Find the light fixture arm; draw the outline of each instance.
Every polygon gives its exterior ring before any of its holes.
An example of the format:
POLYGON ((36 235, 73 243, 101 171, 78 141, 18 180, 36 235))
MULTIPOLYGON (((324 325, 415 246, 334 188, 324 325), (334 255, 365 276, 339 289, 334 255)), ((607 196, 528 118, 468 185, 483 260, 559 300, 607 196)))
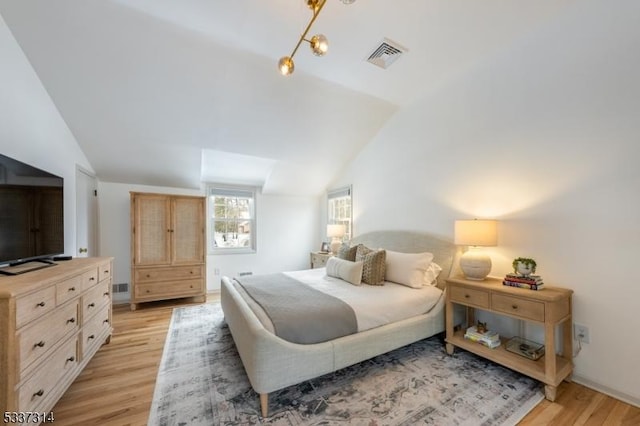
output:
MULTIPOLYGON (((279 59, 278 64, 278 68, 281 74, 285 76, 293 73, 295 66, 293 59, 303 40, 309 43, 312 53, 317 56, 323 56, 328 51, 328 39, 322 34, 317 34, 308 39, 307 40, 307 35, 324 6, 327 0, 306 0, 307 5, 312 11, 312 17, 301 35, 290 56, 284 56, 279 59)), ((341 0, 345 4, 351 4, 356 0, 341 0)))
POLYGON ((319 0, 316 6, 310 5, 313 11, 313 15, 311 19, 292 52, 289 58, 293 58, 303 40, 309 42, 305 37, 311 28, 316 19, 319 15, 327 0, 319 0))

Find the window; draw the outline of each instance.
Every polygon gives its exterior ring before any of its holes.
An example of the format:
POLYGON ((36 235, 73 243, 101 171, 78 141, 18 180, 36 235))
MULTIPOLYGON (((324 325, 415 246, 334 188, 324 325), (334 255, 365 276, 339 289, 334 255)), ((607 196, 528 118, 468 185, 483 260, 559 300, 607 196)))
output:
POLYGON ((209 247, 211 253, 219 254, 226 253, 230 254, 255 252, 256 242, 255 197, 256 190, 252 187, 236 187, 211 185, 207 187, 210 221, 210 230, 209 247))
POLYGON ((342 188, 330 191, 327 194, 327 199, 328 203, 327 207, 328 213, 328 224, 344 224, 346 231, 344 239, 347 241, 351 239, 352 235, 352 193, 350 185, 349 187, 342 188))

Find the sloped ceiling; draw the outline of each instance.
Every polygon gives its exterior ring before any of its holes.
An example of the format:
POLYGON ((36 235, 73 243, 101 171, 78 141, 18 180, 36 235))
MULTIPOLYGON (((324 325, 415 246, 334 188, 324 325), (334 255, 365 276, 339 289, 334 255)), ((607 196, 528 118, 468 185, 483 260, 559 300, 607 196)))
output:
POLYGON ((295 56, 296 72, 287 78, 277 74, 277 58, 290 54, 311 15, 304 0, 178 0, 0 0, 0 12, 101 180, 114 182, 195 188, 205 181, 261 185, 266 193, 313 195, 320 193, 398 109, 424 97, 523 36, 544 24, 573 0, 538 0, 529 2, 460 0, 359 0, 348 6, 337 0, 329 0, 310 33, 324 33, 330 39, 330 52, 318 59, 303 44, 295 56), (365 62, 366 57, 385 36, 410 49, 386 71, 365 62))

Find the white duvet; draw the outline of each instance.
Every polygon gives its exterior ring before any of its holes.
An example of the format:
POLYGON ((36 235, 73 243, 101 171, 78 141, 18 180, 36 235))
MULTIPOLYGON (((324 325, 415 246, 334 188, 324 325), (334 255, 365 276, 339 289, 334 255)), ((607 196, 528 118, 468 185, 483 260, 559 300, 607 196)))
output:
MULTIPOLYGON (((358 332, 363 331, 419 315, 427 313, 436 305, 443 295, 443 291, 434 286, 427 286, 417 289, 386 281, 383 286, 373 286, 364 284, 356 286, 340 279, 327 276, 325 268, 287 272, 283 273, 317 290, 333 296, 345 302, 354 310, 357 321, 358 332)), ((273 333, 273 326, 261 307, 254 302, 238 284, 234 284, 262 323, 269 330, 273 333)))

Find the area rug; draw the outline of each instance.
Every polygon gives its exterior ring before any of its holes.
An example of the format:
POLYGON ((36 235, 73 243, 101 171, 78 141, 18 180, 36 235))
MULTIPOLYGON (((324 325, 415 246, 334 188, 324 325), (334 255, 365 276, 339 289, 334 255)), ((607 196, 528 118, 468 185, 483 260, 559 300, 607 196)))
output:
POLYGON ((441 425, 514 425, 543 399, 542 386, 534 380, 462 350, 456 350, 453 356, 447 356, 441 336, 429 338, 330 374, 269 394, 269 418, 261 418, 258 395, 251 388, 228 328, 224 322, 220 303, 174 308, 155 388, 148 425, 162 425, 365 425, 369 426, 430 424, 441 425))

